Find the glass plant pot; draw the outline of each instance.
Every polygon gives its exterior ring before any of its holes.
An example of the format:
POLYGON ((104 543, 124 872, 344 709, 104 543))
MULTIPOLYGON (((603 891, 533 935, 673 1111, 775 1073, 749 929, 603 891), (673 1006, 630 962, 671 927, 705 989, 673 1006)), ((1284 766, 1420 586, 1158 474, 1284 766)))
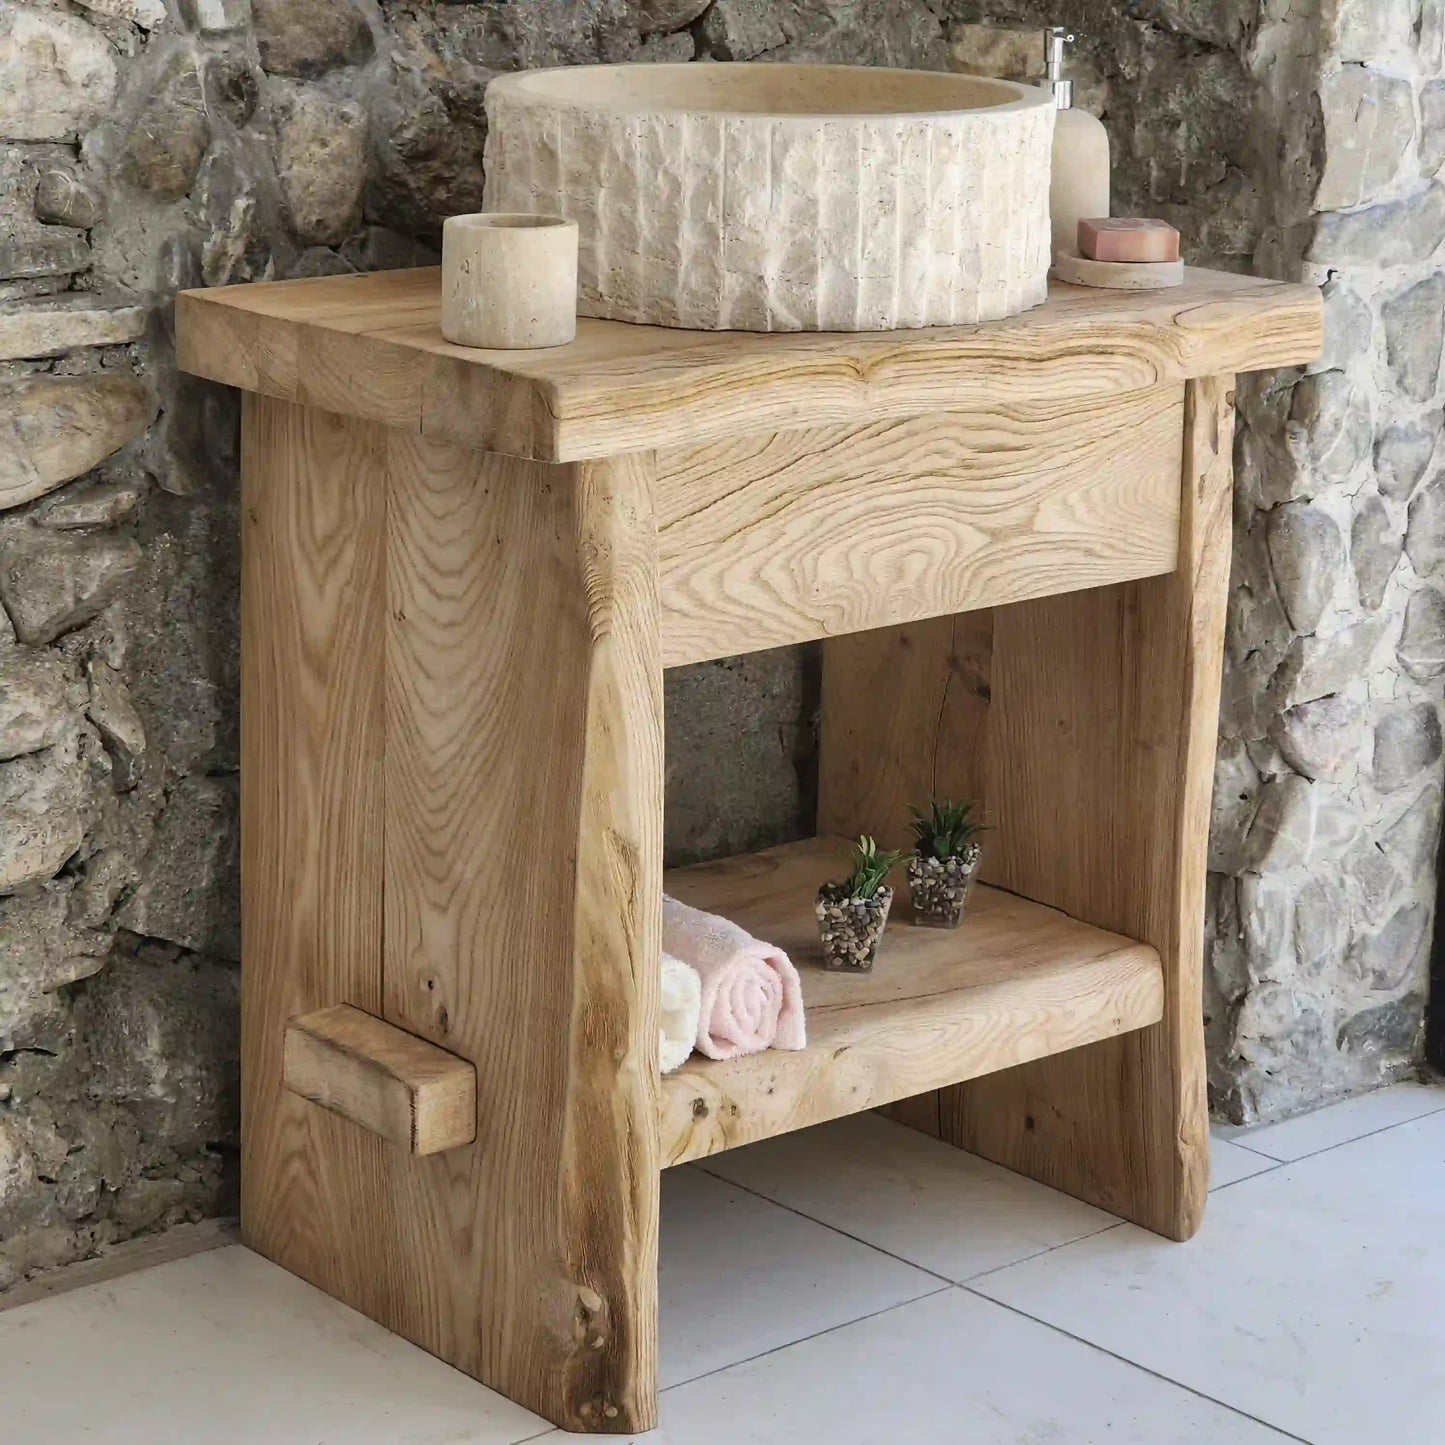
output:
POLYGON ((850 897, 845 885, 830 882, 819 889, 815 907, 824 954, 824 967, 830 971, 867 972, 872 970, 894 896, 892 888, 884 884, 873 898, 865 900, 850 897))
POLYGON ((963 919, 967 903, 973 888, 981 857, 981 847, 972 843, 962 855, 944 859, 916 854, 907 861, 907 872, 915 923, 920 926, 956 928, 963 919))

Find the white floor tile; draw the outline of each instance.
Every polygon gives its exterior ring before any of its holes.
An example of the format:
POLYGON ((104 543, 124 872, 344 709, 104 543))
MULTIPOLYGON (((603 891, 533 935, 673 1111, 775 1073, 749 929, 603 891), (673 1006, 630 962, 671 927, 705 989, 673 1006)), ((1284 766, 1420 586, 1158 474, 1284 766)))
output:
POLYGON ((546 1429, 546 1423, 251 1252, 235 1245, 0 1313, 0 1438, 10 1445, 291 1445, 507 1445, 546 1429))
POLYGON ((1402 1083, 1356 1097, 1275 1124, 1256 1127, 1230 1134, 1232 1140, 1256 1152, 1281 1161, 1293 1161, 1379 1131, 1445 1109, 1445 1086, 1402 1083))
POLYGON ((1211 1135, 1211 1160, 1210 1187, 1211 1191, 1239 1181, 1278 1166, 1278 1161, 1252 1151, 1248 1148, 1221 1138, 1216 1135, 1211 1135))
POLYGON ((1123 1226, 978 1280, 973 1288, 1319 1445, 1438 1440, 1445 1402, 1445 1113, 1436 1113, 1248 1179, 1211 1197, 1201 1234, 1188 1245, 1172 1245, 1131 1226, 1123 1226))
POLYGON ((941 1288, 939 1279, 695 1169, 685 1167, 664 1172, 660 1248, 660 1382, 666 1388, 941 1288))
POLYGON ((959 1281, 1113 1226, 1115 1217, 1008 1170, 869 1112, 717 1155, 702 1167, 953 1281, 959 1281))
MULTIPOLYGON (((660 1430, 633 1438, 635 1445, 954 1445, 1278 1445, 1285 1436, 977 1297, 952 1289, 664 1393, 660 1430)), ((548 1435, 549 1445, 572 1437, 548 1435)))

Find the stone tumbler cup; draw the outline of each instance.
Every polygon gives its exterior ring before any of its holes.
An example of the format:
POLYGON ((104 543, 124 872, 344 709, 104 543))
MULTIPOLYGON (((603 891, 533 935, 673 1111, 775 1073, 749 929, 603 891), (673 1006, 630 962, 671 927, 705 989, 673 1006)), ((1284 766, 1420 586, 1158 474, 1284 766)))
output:
POLYGON ((577 310, 578 225, 559 216, 498 212, 448 217, 443 226, 442 288, 442 332, 447 341, 468 347, 514 349, 565 346, 575 338, 577 310))

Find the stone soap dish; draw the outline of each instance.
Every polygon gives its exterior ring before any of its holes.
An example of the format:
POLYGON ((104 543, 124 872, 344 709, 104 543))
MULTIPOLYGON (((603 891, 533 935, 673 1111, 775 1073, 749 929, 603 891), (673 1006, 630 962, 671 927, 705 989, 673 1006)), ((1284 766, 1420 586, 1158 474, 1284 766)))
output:
POLYGON ((1166 289, 1182 285, 1185 275, 1184 262, 1126 263, 1094 260, 1082 256, 1076 251, 1059 251, 1055 257, 1054 274, 1058 280, 1070 284, 1105 289, 1130 290, 1149 290, 1166 289))

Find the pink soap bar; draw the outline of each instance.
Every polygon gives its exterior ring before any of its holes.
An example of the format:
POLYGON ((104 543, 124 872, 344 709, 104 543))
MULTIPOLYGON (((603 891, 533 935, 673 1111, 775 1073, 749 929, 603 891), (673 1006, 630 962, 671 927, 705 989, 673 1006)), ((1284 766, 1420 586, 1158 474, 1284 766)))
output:
POLYGON ((1162 220, 1138 218, 1081 219, 1078 225, 1078 246, 1080 255, 1088 259, 1119 263, 1160 263, 1177 261, 1180 256, 1180 235, 1176 229, 1162 220))

